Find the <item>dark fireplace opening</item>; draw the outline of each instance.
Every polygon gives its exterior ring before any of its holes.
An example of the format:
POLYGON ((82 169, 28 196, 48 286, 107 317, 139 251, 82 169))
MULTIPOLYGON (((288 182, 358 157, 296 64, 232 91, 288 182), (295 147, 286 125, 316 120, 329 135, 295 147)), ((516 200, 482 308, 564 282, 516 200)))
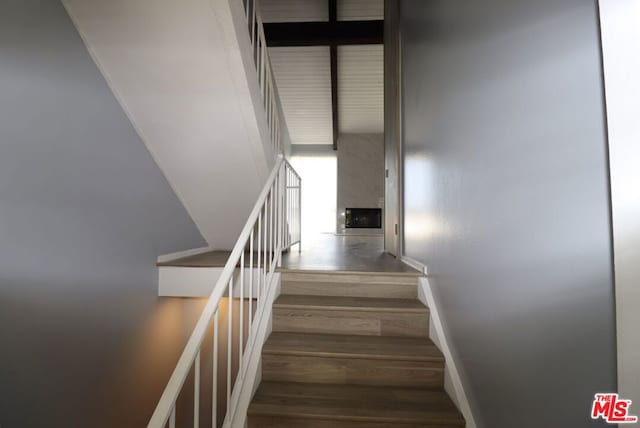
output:
POLYGON ((345 213, 345 228, 382 228, 382 208, 346 208, 345 213))

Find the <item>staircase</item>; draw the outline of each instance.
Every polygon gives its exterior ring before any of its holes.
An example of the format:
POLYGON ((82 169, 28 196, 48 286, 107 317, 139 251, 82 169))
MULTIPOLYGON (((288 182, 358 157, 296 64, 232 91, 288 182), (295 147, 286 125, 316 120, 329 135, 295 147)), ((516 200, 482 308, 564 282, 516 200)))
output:
POLYGON ((283 270, 281 292, 273 307, 273 331, 262 349, 262 379, 248 410, 248 428, 294 427, 299 428, 340 428, 355 427, 370 428, 465 427, 465 420, 444 391, 444 357, 428 337, 429 310, 417 299, 417 274, 313 272, 283 270))

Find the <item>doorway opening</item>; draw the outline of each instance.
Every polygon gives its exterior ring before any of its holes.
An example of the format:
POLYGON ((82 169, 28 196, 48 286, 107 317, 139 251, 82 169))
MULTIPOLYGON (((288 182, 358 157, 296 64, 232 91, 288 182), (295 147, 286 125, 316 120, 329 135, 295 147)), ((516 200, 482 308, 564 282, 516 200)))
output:
MULTIPOLYGON (((386 246, 389 233, 398 234, 397 203, 392 205, 393 215, 387 213, 389 185, 396 186, 400 181, 396 179, 388 180, 388 157, 386 123, 387 84, 385 80, 387 10, 389 1, 377 0, 358 2, 347 0, 300 0, 296 8, 283 9, 277 0, 261 0, 260 5, 269 55, 292 146, 291 162, 302 177, 302 252, 333 253, 345 257, 357 252, 378 258, 387 252, 398 256, 396 241, 386 246)), ((392 174, 400 172, 398 167, 390 169, 392 174)))

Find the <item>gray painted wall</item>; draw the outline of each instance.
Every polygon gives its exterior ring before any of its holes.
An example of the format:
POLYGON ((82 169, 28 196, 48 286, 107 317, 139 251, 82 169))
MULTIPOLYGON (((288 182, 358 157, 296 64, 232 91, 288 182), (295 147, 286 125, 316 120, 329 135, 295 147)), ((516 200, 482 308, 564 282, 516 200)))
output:
MULTIPOLYGON (((640 57, 637 52, 640 39, 640 3, 636 0, 600 0, 599 5, 603 47, 603 59, 606 93, 607 119, 611 181, 615 277, 618 390, 624 398, 633 400, 634 415, 640 414, 640 335, 638 329, 640 325, 640 251, 640 198, 638 194, 640 179, 640 169, 638 165, 640 158, 640 122, 637 117, 640 110, 640 57)), ((639 423, 627 426, 640 427, 639 423)))
POLYGON ((382 208, 384 217, 384 171, 385 165, 384 134, 341 134, 339 137, 337 155, 337 219, 336 232, 343 234, 372 235, 383 235, 383 229, 345 229, 345 208, 382 208))
POLYGON ((468 383, 479 425, 486 428, 545 427, 579 428, 604 425, 588 419, 594 392, 616 389, 614 314, 607 161, 597 9, 594 1, 572 0, 486 0, 471 2, 456 0, 403 0, 402 4, 405 219, 405 253, 428 266, 455 353, 468 383))
POLYGON ((123 427, 144 426, 164 386, 201 306, 201 301, 157 298, 156 255, 201 246, 205 243, 104 82, 60 3, 53 0, 4 0, 0 2, 0 427, 5 428, 45 427, 123 427))

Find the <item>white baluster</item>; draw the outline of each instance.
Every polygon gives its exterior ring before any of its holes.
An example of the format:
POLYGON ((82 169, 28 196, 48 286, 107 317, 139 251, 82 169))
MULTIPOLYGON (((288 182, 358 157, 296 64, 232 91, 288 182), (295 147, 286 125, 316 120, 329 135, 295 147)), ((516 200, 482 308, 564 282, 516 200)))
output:
POLYGON ((176 408, 177 404, 175 402, 174 405, 172 409, 170 417, 169 426, 171 428, 175 428, 176 424, 176 408))
POLYGON ((240 281, 239 322, 239 353, 238 355, 239 361, 238 378, 242 378, 244 376, 243 367, 243 357, 244 335, 244 268, 244 250, 240 258, 240 281))
POLYGON ((252 336, 253 308, 253 282, 254 272, 253 268, 254 248, 254 233, 255 227, 251 230, 250 240, 250 244, 249 248, 250 250, 249 273, 249 302, 248 308, 249 312, 248 321, 249 322, 248 329, 249 335, 248 344, 252 341, 253 334, 252 336))
POLYGON ((193 424, 194 428, 199 428, 200 404, 200 356, 202 354, 198 351, 195 362, 194 373, 194 422, 193 424))
POLYGON ((212 380, 212 428, 217 428, 217 406, 218 384, 218 357, 219 319, 219 309, 216 309, 214 316, 213 335, 213 357, 212 380))
POLYGON ((263 207, 261 207, 259 212, 258 221, 258 247, 257 256, 258 260, 257 267, 257 275, 258 273, 257 282, 257 287, 256 291, 257 305, 259 308, 261 294, 260 289, 262 277, 261 273, 262 239, 262 215, 263 207))
POLYGON ((232 367, 232 328, 233 320, 232 316, 233 310, 233 275, 229 281, 228 310, 228 319, 227 354, 227 391, 226 389, 227 397, 226 406, 227 410, 226 414, 229 415, 230 406, 232 367))

